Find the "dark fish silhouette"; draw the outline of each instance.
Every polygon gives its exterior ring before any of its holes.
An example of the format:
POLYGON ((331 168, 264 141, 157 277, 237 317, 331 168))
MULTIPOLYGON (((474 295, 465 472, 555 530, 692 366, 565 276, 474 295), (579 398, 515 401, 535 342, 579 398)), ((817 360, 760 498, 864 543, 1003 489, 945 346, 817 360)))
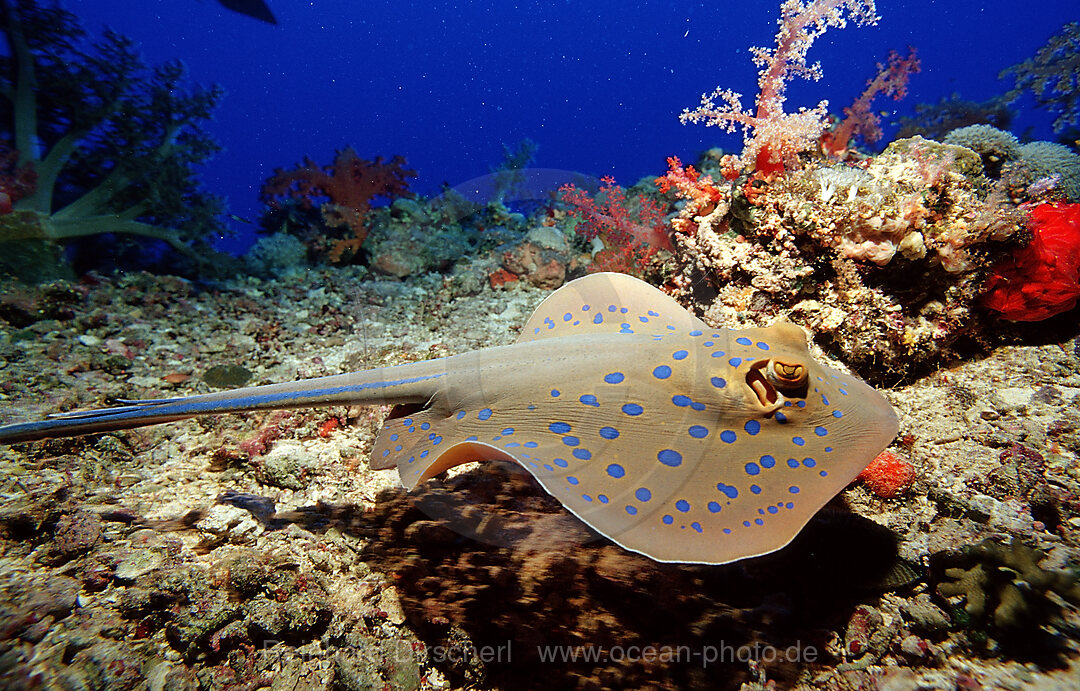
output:
POLYGON ((218 0, 221 5, 228 9, 271 24, 277 24, 277 20, 271 12, 264 0, 218 0))

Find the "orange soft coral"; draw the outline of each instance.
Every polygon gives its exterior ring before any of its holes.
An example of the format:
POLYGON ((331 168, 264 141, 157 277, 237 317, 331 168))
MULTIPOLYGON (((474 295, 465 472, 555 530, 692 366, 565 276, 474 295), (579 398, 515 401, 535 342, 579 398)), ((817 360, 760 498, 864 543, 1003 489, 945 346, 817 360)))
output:
POLYGON ((982 304, 1007 319, 1015 321, 1039 321, 1072 309, 1080 298, 1080 204, 1039 204, 1031 210, 1029 224, 1033 236, 1028 245, 1015 251, 1012 257, 997 266, 987 281, 982 304))
POLYGON ((290 172, 279 169, 263 186, 261 194, 264 201, 274 206, 282 196, 298 200, 307 208, 319 207, 328 225, 332 227, 346 227, 353 235, 338 243, 330 252, 331 261, 338 262, 345 253, 356 254, 366 238, 367 232, 366 218, 375 198, 393 199, 408 194, 409 178, 416 177, 416 171, 405 168, 406 160, 397 155, 388 162, 377 156, 373 162, 360 158, 350 146, 337 153, 334 164, 324 169, 309 158, 290 172))
POLYGON ((691 164, 684 168, 678 156, 667 158, 669 169, 664 176, 656 178, 655 183, 662 193, 674 192, 677 197, 688 202, 682 213, 671 222, 675 231, 692 234, 696 228, 692 221, 695 217, 704 216, 712 212, 724 197, 723 191, 716 186, 709 175, 702 176, 691 164))

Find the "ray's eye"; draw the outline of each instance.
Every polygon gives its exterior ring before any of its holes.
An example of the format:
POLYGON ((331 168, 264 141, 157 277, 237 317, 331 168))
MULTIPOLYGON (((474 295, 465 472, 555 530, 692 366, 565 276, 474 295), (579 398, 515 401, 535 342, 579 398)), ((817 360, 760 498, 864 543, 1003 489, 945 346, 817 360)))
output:
POLYGON ((768 370, 767 377, 776 388, 788 396, 801 395, 805 392, 808 379, 808 370, 802 363, 773 359, 768 370))
POLYGON ((775 406, 781 394, 788 398, 805 398, 807 392, 808 368, 798 361, 773 359, 754 362, 746 374, 747 385, 752 389, 762 406, 769 408, 775 406))

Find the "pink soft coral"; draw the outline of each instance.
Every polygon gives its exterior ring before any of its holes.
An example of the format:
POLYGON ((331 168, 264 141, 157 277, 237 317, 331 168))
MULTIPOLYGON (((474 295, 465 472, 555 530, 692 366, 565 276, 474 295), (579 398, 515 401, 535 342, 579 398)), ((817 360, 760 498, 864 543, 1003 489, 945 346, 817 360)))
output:
POLYGON ((882 136, 880 117, 871 109, 872 102, 880 93, 889 96, 895 100, 900 100, 905 96, 910 75, 920 71, 920 64, 914 48, 909 47, 909 55, 905 58, 896 51, 890 51, 887 64, 877 63, 878 74, 867 82, 867 87, 851 106, 844 109, 844 119, 832 130, 824 134, 821 141, 824 152, 839 159, 846 155, 852 137, 859 136, 868 144, 876 143, 882 136))
POLYGON ((873 0, 787 0, 781 4, 780 29, 777 34, 775 49, 751 47, 755 65, 760 67, 758 83, 759 89, 754 112, 743 110, 740 93, 718 87, 713 93, 703 95, 700 106, 692 111, 686 109, 680 117, 681 121, 718 126, 731 133, 740 124, 744 132, 743 164, 764 175, 778 173, 796 165, 797 154, 815 147, 825 128, 828 101, 822 101, 814 109, 800 108, 798 112, 784 112, 786 84, 797 76, 817 81, 821 76, 820 63, 806 63, 806 55, 813 42, 830 27, 843 28, 850 17, 860 24, 875 24, 878 18, 873 0))
POLYGON ((1030 213, 1029 225, 1032 232, 1032 238, 1028 245, 1015 251, 1012 258, 998 265, 988 280, 982 300, 984 306, 999 313, 1004 318, 1015 321, 1039 321, 1072 309, 1080 298, 1080 204, 1048 204, 1037 205, 1030 213))
POLYGON ((601 190, 595 198, 587 192, 571 184, 564 185, 559 191, 563 202, 567 204, 567 214, 576 221, 576 233, 587 240, 599 238, 605 247, 596 254, 590 269, 596 271, 614 271, 640 276, 647 272, 653 259, 660 249, 671 251, 672 247, 664 210, 656 202, 644 197, 628 198, 625 190, 610 177, 603 177, 601 190))

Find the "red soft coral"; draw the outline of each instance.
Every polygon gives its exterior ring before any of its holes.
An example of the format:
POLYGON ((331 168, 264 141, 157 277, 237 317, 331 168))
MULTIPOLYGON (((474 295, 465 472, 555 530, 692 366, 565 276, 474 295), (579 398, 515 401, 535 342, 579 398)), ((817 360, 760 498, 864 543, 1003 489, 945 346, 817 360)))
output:
POLYGON ((25 197, 32 195, 36 188, 37 174, 32 162, 27 162, 19 166, 19 152, 11 148, 7 142, 0 140, 0 214, 6 214, 11 212, 15 202, 25 197))
POLYGON ((290 171, 279 170, 263 185, 261 197, 273 207, 280 196, 299 200, 307 208, 319 205, 329 226, 346 226, 353 233, 352 237, 338 243, 330 252, 331 260, 337 262, 346 251, 356 254, 367 235, 366 217, 376 197, 388 199, 407 195, 409 185, 408 178, 416 177, 416 171, 404 167, 406 162, 402 156, 396 156, 386 163, 380 156, 371 161, 359 158, 353 148, 349 147, 337 153, 334 164, 324 169, 307 156, 302 164, 290 171))
POLYGON ((1072 309, 1080 298, 1080 204, 1039 204, 1030 212, 1029 221, 1032 237, 1028 245, 1015 251, 1012 257, 997 266, 987 281, 982 304, 1007 319, 1015 321, 1039 321, 1072 309))
POLYGON ((878 74, 867 82, 867 87, 851 106, 844 109, 844 119, 832 130, 822 135, 821 143, 825 154, 842 159, 847 153, 852 137, 860 135, 867 144, 873 144, 882 138, 881 119, 871 108, 873 100, 882 93, 898 101, 905 97, 910 76, 920 71, 920 64, 914 48, 910 47, 908 57, 903 57, 895 50, 889 53, 887 64, 877 63, 878 74))
POLYGON ((653 259, 659 250, 673 251, 664 210, 656 202, 644 197, 628 198, 625 190, 610 177, 603 177, 601 190, 596 198, 571 183, 561 187, 559 191, 563 202, 567 204, 568 215, 576 222, 575 232, 587 240, 599 237, 605 248, 597 253, 590 268, 595 271, 612 271, 641 276, 648 272, 653 259))
POLYGON ((664 176, 656 178, 655 183, 662 193, 674 192, 676 196, 688 202, 682 213, 671 222, 674 230, 692 235, 696 228, 692 219, 699 216, 704 216, 714 211, 717 205, 724 197, 724 193, 713 181, 710 175, 702 175, 691 165, 683 167, 678 157, 672 156, 667 159, 669 170, 664 176))

